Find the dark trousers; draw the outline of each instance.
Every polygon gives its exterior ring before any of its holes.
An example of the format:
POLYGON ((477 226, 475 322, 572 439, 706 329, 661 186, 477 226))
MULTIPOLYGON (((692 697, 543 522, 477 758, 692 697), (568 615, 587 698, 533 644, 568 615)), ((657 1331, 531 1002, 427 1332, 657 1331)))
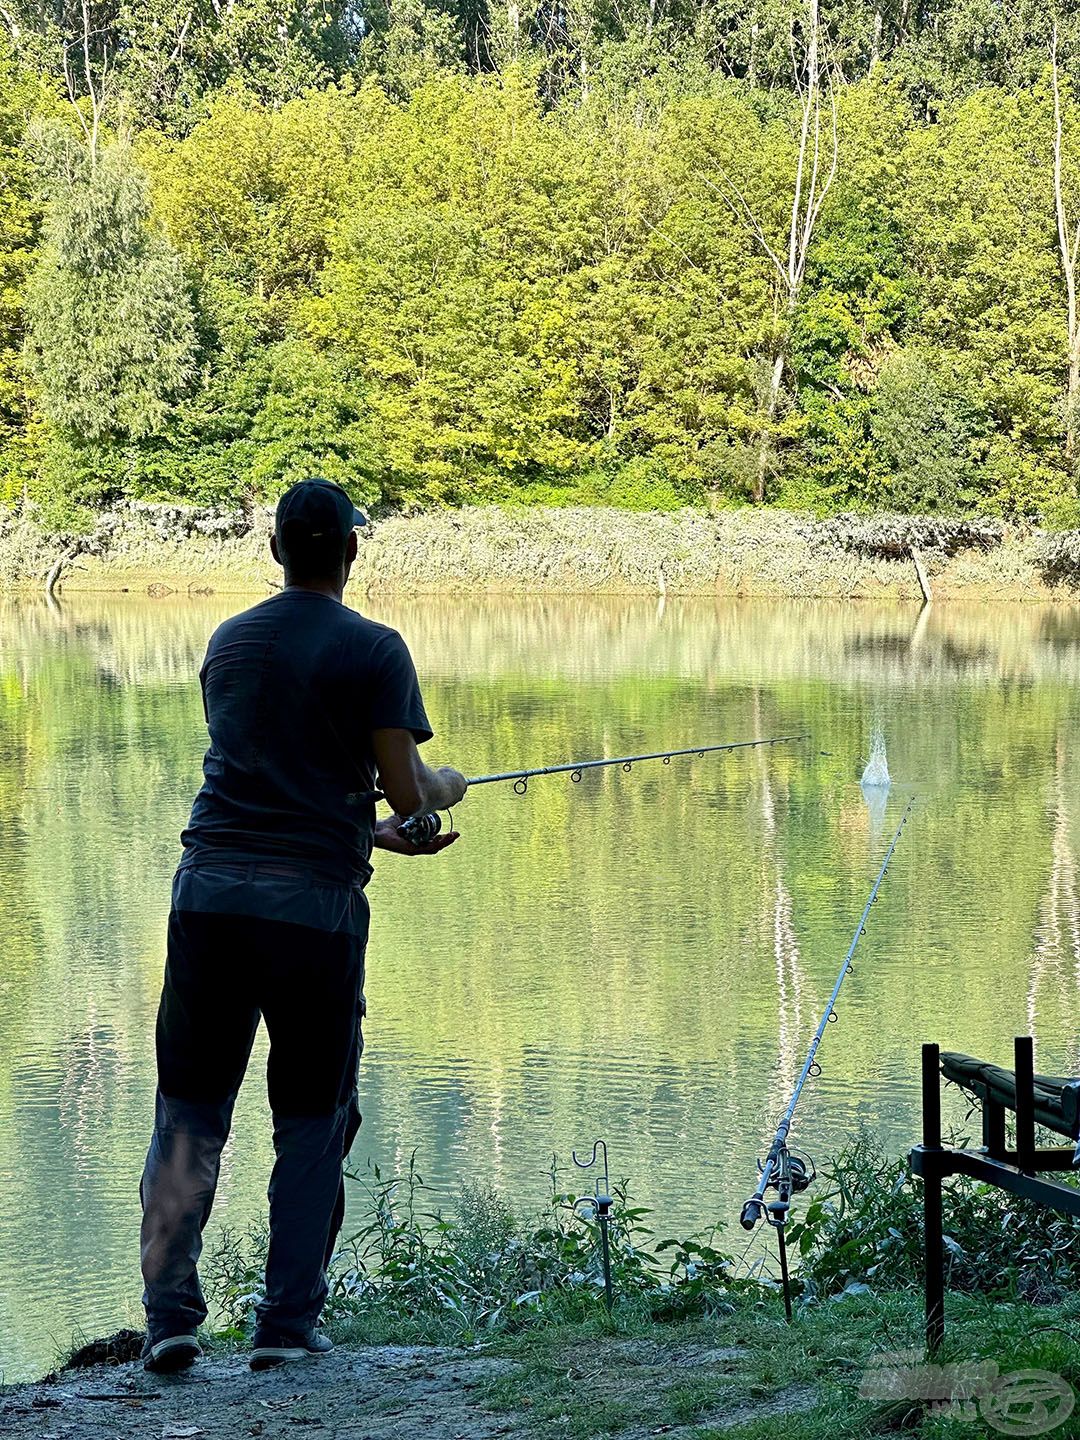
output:
POLYGON ((169 919, 167 963, 156 1034, 158 1074, 155 1127, 142 1180, 141 1258, 150 1338, 193 1331, 208 1315, 196 1270, 218 1180, 221 1154, 261 1013, 271 1039, 267 1077, 276 1158, 269 1185, 270 1229, 265 1298, 257 1308, 259 1323, 277 1329, 304 1330, 317 1320, 327 1295, 326 1271, 344 1216, 343 1163, 358 1130, 357 1071, 362 1044, 361 1023, 365 938, 329 933, 273 920, 178 910, 169 919))

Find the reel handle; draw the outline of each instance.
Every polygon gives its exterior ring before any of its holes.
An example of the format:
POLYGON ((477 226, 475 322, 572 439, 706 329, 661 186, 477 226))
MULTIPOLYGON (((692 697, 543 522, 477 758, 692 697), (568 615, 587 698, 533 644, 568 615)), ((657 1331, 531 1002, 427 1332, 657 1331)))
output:
POLYGON ((436 838, 443 828, 440 815, 434 812, 411 817, 403 822, 399 829, 399 833, 416 847, 428 844, 436 838))

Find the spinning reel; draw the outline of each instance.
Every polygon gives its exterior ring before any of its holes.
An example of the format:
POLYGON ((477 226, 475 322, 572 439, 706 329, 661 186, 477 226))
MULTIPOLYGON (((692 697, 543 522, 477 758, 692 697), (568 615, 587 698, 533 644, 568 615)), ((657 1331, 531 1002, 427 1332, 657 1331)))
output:
POLYGON ((811 1158, 794 1154, 784 1146, 767 1160, 764 1166, 759 1164, 760 1183, 758 1193, 744 1204, 740 1220, 745 1229, 752 1229, 760 1218, 775 1226, 783 1226, 790 1206, 791 1196, 807 1190, 816 1178, 816 1169, 811 1158), (764 1190, 777 1190, 777 1198, 765 1204, 763 1197, 764 1190))
POLYGON ((442 829, 442 820, 438 813, 433 812, 414 816, 404 821, 399 828, 399 834, 415 846, 422 846, 428 844, 440 834, 442 829))

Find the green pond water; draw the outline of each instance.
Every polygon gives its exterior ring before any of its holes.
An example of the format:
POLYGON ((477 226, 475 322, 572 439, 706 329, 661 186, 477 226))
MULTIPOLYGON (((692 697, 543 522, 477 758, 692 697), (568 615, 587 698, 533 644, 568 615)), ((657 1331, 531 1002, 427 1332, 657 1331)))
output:
MULTIPOLYGON (((438 1202, 450 1206, 463 1179, 493 1183, 526 1213, 543 1205, 550 1161, 601 1136, 661 1234, 685 1234, 722 1220, 741 1251, 738 1210, 831 986, 889 836, 911 791, 920 795, 821 1053, 824 1074, 807 1090, 792 1139, 819 1159, 861 1125, 871 1125, 897 1154, 917 1139, 919 1043, 928 1039, 1005 1060, 1015 1032, 1034 1032, 1040 1068, 1078 1073, 1080 610, 996 607, 916 609, 868 604, 495 601, 370 604, 371 613, 401 629, 412 645, 438 735, 428 755, 471 772, 808 730, 811 744, 534 782, 522 798, 505 786, 475 791, 454 816, 465 838, 435 862, 382 857, 373 884, 362 1130, 352 1161, 391 1172, 413 1153, 438 1202), (875 725, 884 731, 894 788, 868 800, 857 783, 875 725)), ((242 602, 74 598, 57 611, 35 601, 0 605, 0 1370, 8 1381, 42 1372, 74 1334, 103 1334, 138 1316, 137 1185, 152 1116, 153 1036, 171 874, 206 740, 195 673, 211 628, 242 602)), ((238 1107, 210 1233, 260 1216, 271 1154, 259 1051, 238 1107)))

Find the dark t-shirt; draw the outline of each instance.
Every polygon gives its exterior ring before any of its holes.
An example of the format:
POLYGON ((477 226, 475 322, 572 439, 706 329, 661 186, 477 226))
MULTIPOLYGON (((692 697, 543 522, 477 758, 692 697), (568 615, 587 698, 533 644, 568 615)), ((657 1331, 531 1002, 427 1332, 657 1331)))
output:
POLYGON ((329 596, 291 588, 224 622, 212 635, 200 676, 211 743, 204 760, 204 781, 181 839, 185 850, 180 871, 247 867, 252 877, 268 875, 267 866, 280 866, 282 880, 299 868, 319 884, 353 886, 368 880, 376 807, 365 795, 376 787, 372 731, 381 728, 407 728, 421 742, 432 736, 410 653, 398 632, 365 618, 329 596))

